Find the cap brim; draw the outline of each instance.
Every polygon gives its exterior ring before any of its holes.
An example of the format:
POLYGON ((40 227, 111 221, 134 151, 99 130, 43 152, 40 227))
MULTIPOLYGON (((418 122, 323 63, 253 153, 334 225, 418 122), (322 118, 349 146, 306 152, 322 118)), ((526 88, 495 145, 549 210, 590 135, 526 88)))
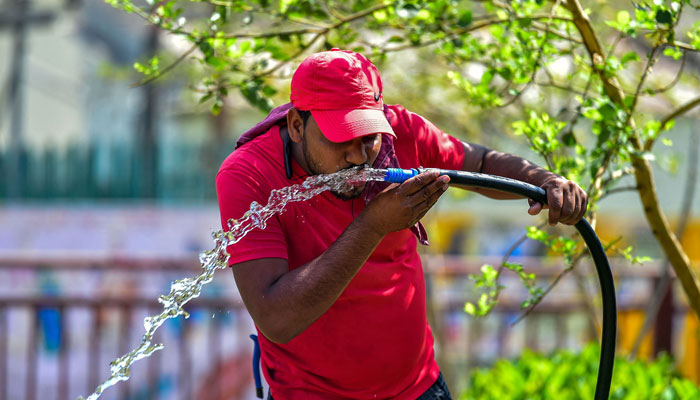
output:
POLYGON ((375 109, 353 109, 351 110, 312 110, 311 113, 316 123, 326 138, 333 142, 345 142, 360 137, 380 133, 389 134, 396 137, 383 111, 375 109))

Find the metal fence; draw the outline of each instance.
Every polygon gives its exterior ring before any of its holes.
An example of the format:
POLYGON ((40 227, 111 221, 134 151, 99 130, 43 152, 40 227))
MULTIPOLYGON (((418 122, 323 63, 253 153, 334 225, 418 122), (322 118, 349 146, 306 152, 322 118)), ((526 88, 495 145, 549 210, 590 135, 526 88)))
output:
MULTIPOLYGON (((234 143, 164 143, 158 145, 154 177, 153 188, 146 188, 144 153, 130 143, 120 143, 100 146, 87 144, 74 145, 67 148, 21 149, 19 156, 18 189, 21 199, 55 200, 94 199, 129 199, 153 197, 168 200, 211 200, 216 198, 214 178, 221 163, 234 148, 234 143)), ((9 154, 0 151, 0 177, 9 174, 9 154)), ((0 185, 0 199, 6 198, 9 190, 5 182, 0 185)))

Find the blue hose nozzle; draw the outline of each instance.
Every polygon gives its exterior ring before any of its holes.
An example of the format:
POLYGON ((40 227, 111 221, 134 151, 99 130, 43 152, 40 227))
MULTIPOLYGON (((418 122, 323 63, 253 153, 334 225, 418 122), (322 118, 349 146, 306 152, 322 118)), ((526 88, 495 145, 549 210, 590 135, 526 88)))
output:
POLYGON ((408 179, 409 179, 421 173, 417 168, 410 169, 388 168, 386 175, 384 179, 386 182, 395 183, 401 183, 408 179))

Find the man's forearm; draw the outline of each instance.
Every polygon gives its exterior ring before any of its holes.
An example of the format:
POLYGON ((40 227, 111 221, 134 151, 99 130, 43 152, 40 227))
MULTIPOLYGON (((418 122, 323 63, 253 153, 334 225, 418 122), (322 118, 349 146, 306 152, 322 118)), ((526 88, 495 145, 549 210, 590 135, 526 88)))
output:
POLYGON ((303 331, 331 307, 369 257, 383 237, 371 229, 359 217, 353 220, 340 236, 325 252, 306 264, 284 274, 270 286, 266 294, 266 308, 271 314, 266 315, 268 332, 262 332, 271 340, 284 343, 294 338, 303 331))
MULTIPOLYGON (((501 176, 529 183, 539 187, 549 179, 557 177, 557 175, 538 166, 525 159, 514 155, 492 150, 486 147, 474 144, 464 143, 466 154, 463 166, 463 170, 501 176)), ((492 190, 469 188, 472 190, 492 198, 501 199, 515 199, 521 197, 511 194, 492 190)))
POLYGON ((493 150, 488 150, 483 158, 482 171, 483 173, 502 176, 526 182, 540 187, 546 180, 559 176, 554 173, 547 170, 523 158, 513 155, 493 150))
MULTIPOLYGON (((559 222, 571 225, 577 223, 584 215, 587 209, 587 195, 579 185, 517 156, 492 150, 482 146, 464 143, 465 155, 463 166, 463 170, 501 176, 529 183, 545 190, 547 198, 546 205, 535 202, 531 202, 528 214, 537 215, 545 207, 549 208, 548 219, 551 226, 559 222)), ((493 190, 469 187, 464 187, 489 197, 499 199, 512 199, 519 198, 519 196, 493 190)))

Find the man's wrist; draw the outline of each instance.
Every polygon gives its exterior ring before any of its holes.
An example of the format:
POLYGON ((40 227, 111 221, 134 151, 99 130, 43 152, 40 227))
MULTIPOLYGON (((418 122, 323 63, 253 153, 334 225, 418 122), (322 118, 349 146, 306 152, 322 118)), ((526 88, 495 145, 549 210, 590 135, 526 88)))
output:
POLYGON ((358 230, 358 234, 370 241, 378 243, 385 237, 388 232, 384 232, 371 221, 371 216, 367 215, 363 210, 351 223, 350 228, 358 230))

